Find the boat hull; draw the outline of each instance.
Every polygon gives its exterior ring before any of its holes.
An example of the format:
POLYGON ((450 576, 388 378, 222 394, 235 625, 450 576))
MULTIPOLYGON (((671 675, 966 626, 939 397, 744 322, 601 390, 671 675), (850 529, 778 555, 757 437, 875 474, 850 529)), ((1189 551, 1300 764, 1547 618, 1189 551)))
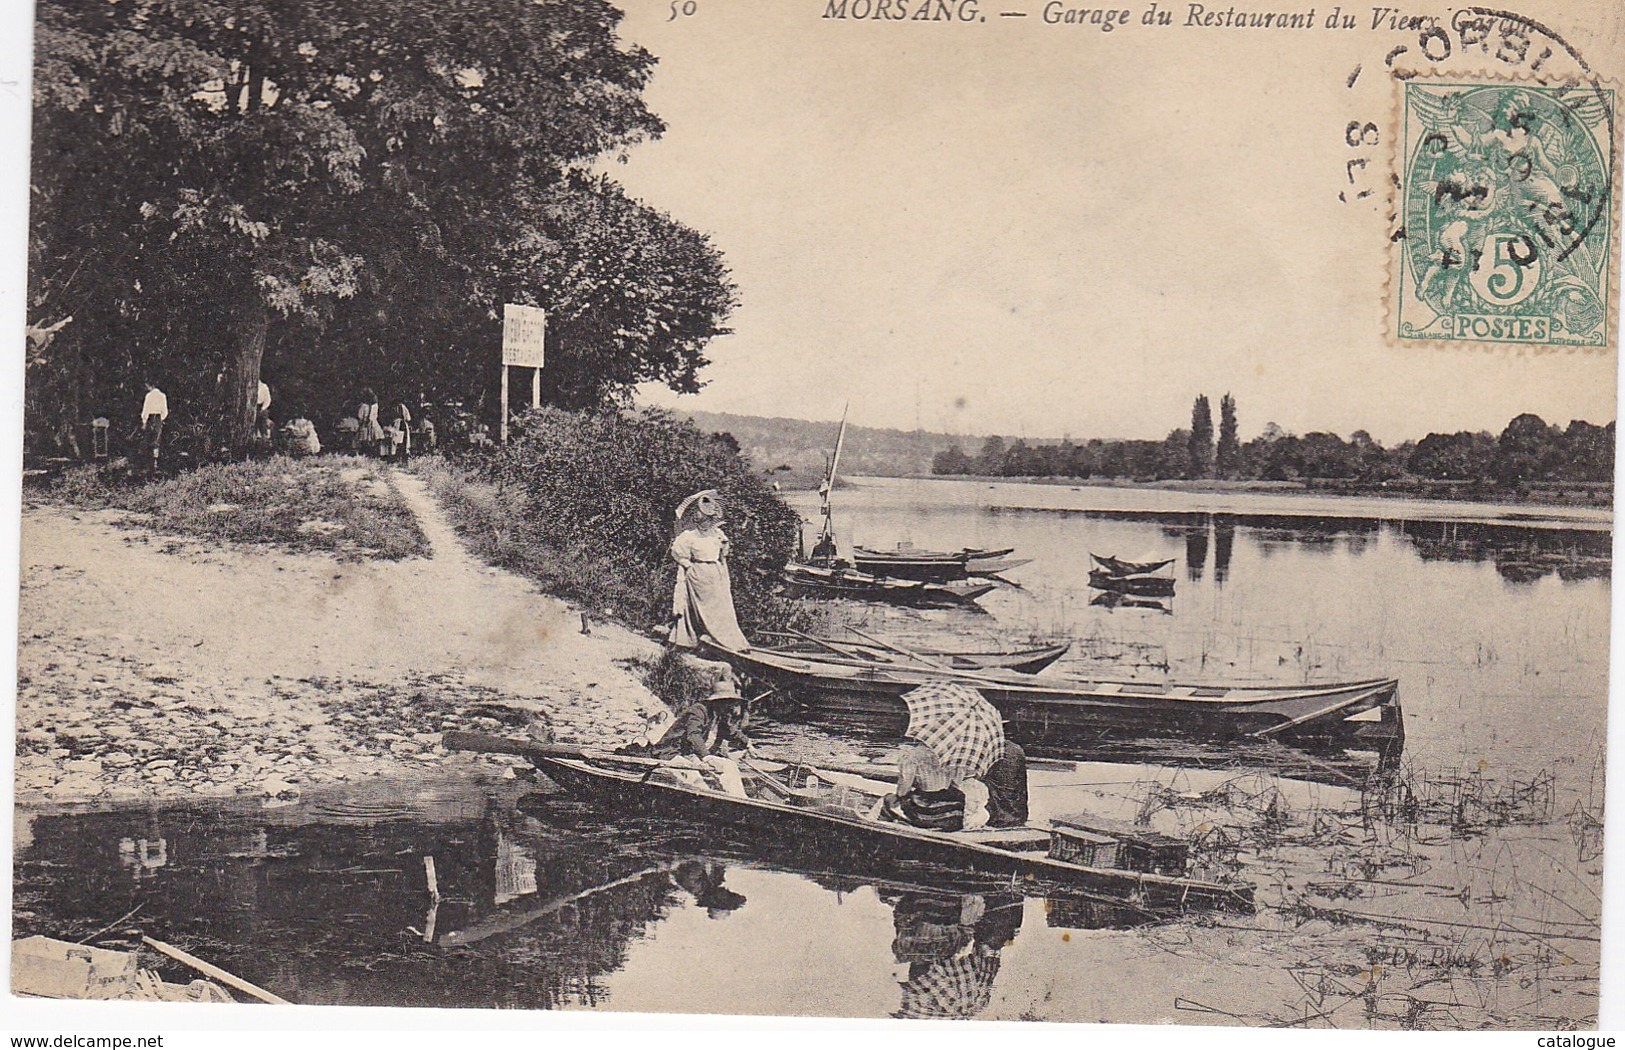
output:
POLYGON ((702 790, 609 769, 573 759, 533 755, 533 764, 564 790, 613 811, 746 829, 768 854, 781 849, 812 850, 865 863, 926 864, 954 870, 970 877, 1023 878, 1041 885, 1061 886, 1114 901, 1130 903, 1157 913, 1219 909, 1251 913, 1254 909, 1253 888, 1245 884, 1226 884, 1106 868, 1093 868, 1049 858, 1044 853, 1021 853, 956 839, 948 834, 702 790))
MULTIPOLYGON (((970 671, 1005 670, 1034 675, 1052 665, 1069 651, 1071 642, 1000 651, 946 650, 921 647, 915 651, 929 660, 954 669, 970 671)), ((824 660, 838 659, 833 650, 838 649, 850 654, 849 660, 856 663, 869 662, 896 663, 909 659, 902 654, 871 642, 842 639, 815 639, 810 636, 761 631, 760 637, 780 639, 793 643, 773 645, 774 651, 790 653, 807 659, 824 660)))
POLYGON ((1386 750, 1403 736, 1397 679, 1382 679, 1297 687, 1220 686, 1074 680, 1016 676, 1001 671, 965 672, 893 665, 843 666, 761 650, 739 653, 717 648, 717 653, 754 681, 766 682, 808 710, 828 718, 857 723, 874 732, 903 732, 908 718, 903 694, 923 684, 949 678, 978 690, 1014 724, 1014 734, 1027 743, 1064 750, 1127 736, 1217 740, 1249 738, 1356 746, 1362 741, 1373 750, 1386 750), (1377 711, 1375 718, 1350 720, 1377 711))
POLYGON ((854 549, 854 564, 859 571, 883 577, 928 582, 950 582, 976 576, 993 575, 1028 564, 1030 560, 1008 558, 1014 548, 994 550, 968 549, 958 552, 911 551, 899 550, 883 551, 860 547, 854 549))
POLYGON ((1173 565, 1174 559, 1145 562, 1130 561, 1113 557, 1090 554, 1097 567, 1097 571, 1116 577, 1139 576, 1157 574, 1173 565))
POLYGON ((911 605, 950 605, 971 602, 994 588, 994 583, 959 580, 943 583, 888 578, 862 572, 802 566, 788 566, 784 575, 785 589, 794 596, 817 598, 840 598, 911 605))

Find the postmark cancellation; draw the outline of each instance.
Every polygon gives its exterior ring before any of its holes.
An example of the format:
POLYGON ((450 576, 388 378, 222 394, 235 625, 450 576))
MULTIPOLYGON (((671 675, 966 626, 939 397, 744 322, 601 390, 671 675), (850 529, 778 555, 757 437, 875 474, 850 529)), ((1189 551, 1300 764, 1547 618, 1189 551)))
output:
POLYGON ((1618 263, 1615 250, 1617 222, 1616 88, 1600 84, 1545 85, 1503 77, 1427 76, 1400 81, 1395 176, 1398 231, 1392 239, 1389 268, 1389 337, 1404 345, 1419 343, 1606 349, 1617 346, 1618 263))

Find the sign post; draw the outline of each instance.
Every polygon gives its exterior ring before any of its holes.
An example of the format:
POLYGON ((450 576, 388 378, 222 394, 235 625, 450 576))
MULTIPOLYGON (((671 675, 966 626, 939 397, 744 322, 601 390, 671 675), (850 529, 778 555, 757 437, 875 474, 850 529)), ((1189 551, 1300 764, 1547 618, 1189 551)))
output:
POLYGON ((515 304, 505 304, 503 322, 500 441, 505 445, 508 439, 509 421, 509 366, 533 369, 532 382, 532 406, 540 408, 541 370, 544 365, 545 312, 537 307, 515 304))

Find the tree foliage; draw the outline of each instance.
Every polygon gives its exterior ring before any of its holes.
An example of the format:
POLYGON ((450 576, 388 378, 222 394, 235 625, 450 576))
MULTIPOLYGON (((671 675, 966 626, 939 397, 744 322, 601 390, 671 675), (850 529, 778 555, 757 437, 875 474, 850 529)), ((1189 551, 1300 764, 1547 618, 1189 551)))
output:
POLYGON ((719 488, 729 540, 732 595, 746 631, 783 625, 786 612, 773 593, 797 542, 802 519, 771 491, 728 435, 703 433, 691 423, 657 410, 578 413, 547 408, 524 415, 507 446, 484 457, 469 456, 461 461, 514 496, 501 526, 519 532, 508 546, 532 562, 514 567, 540 577, 550 592, 584 601, 594 608, 608 608, 641 627, 669 624, 674 568, 667 551, 674 535, 674 510, 686 496, 707 488, 719 488))
MULTIPOLYGON (((1567 483, 1604 484, 1613 479, 1615 423, 1599 426, 1577 419, 1564 429, 1548 425, 1536 415, 1524 414, 1511 421, 1501 434, 1463 432, 1430 434, 1421 440, 1386 448, 1361 429, 1346 440, 1334 433, 1316 431, 1299 437, 1270 422, 1258 436, 1237 446, 1221 460, 1220 475, 1229 478, 1384 486, 1407 479, 1504 488, 1567 483)), ((972 473, 1009 476, 1047 476, 1123 478, 1147 481, 1188 477, 1195 472, 1196 432, 1179 428, 1159 442, 1142 440, 1033 443, 1022 440, 1006 446, 1002 438, 988 437, 978 457, 967 457, 956 447, 936 456, 935 473, 972 473)), ((1221 452, 1225 448, 1223 419, 1234 419, 1234 401, 1227 396, 1221 401, 1221 452)))
POLYGON ((1197 396, 1193 405, 1191 426, 1188 449, 1188 478, 1203 478, 1212 474, 1214 465, 1213 421, 1210 404, 1205 394, 1197 396))
POLYGON ((31 385, 63 388, 59 425, 114 411, 133 415, 140 372, 162 379, 180 416, 198 423, 207 405, 232 434, 241 432, 263 359, 283 398, 312 412, 337 410, 361 384, 477 399, 495 383, 502 302, 528 302, 550 311, 548 398, 569 405, 595 404, 651 379, 694 390, 706 340, 720 333, 735 297, 720 255, 705 238, 588 171, 595 160, 661 134, 663 126, 641 101, 655 58, 616 39, 619 11, 600 0, 40 0, 37 13, 33 196, 30 245, 30 318, 76 317, 31 385))
POLYGON ((1227 393, 1221 396, 1219 432, 1216 453, 1215 467, 1217 475, 1222 478, 1233 477, 1240 466, 1240 453, 1239 430, 1236 402, 1231 394, 1227 393))

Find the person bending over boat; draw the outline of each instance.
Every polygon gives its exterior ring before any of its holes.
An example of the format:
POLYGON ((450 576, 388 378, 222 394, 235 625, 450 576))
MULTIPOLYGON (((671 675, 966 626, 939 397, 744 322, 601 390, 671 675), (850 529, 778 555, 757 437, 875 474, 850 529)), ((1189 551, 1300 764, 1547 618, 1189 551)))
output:
POLYGON ((991 765, 982 778, 988 793, 988 825, 994 827, 1017 827, 1025 825, 1029 816, 1027 763, 1024 749, 1006 736, 1001 757, 991 765))
POLYGON ((678 533, 670 547, 671 556, 678 566, 673 599, 674 624, 670 634, 671 644, 684 648, 695 648, 706 634, 723 647, 736 651, 749 650, 749 644, 738 626, 732 595, 728 566, 729 539, 721 529, 722 511, 716 490, 705 490, 686 498, 677 509, 678 533))
POLYGON ((922 742, 909 739, 899 754, 897 789, 882 800, 878 813, 881 818, 932 830, 957 831, 967 827, 967 795, 943 766, 933 749, 922 742))
POLYGON ((668 772, 680 782, 695 787, 710 788, 703 774, 710 773, 727 793, 740 797, 746 795, 737 763, 730 755, 735 746, 744 754, 750 751, 752 743, 744 733, 745 701, 737 690, 731 673, 724 673, 706 698, 692 700, 684 705, 656 741, 643 738, 619 750, 623 753, 670 760, 673 766, 668 772))

